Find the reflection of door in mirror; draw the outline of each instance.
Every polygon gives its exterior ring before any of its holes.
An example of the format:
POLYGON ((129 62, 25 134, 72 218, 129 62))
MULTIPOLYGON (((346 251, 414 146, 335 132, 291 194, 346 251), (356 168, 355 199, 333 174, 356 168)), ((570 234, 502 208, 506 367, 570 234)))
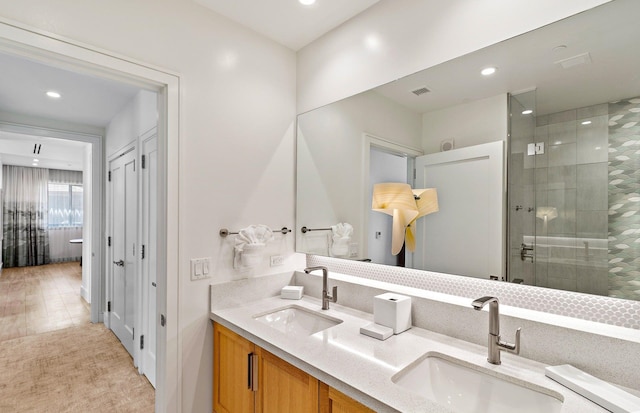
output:
MULTIPOLYGON (((387 182, 412 183, 408 181, 408 160, 407 156, 391 152, 382 148, 371 146, 370 151, 369 180, 369 194, 368 199, 372 199, 373 187, 374 184, 387 182)), ((396 265, 397 257, 391 254, 392 247, 391 243, 392 237, 392 217, 386 214, 382 214, 371 210, 371 206, 369 206, 369 218, 367 238, 368 256, 373 262, 388 265, 396 265)))
POLYGON ((418 220, 416 235, 416 249, 414 259, 414 268, 452 274, 462 274, 478 278, 488 279, 492 277, 502 278, 504 274, 503 256, 504 200, 503 180, 504 174, 504 144, 502 140, 423 156, 416 158, 416 188, 436 188, 438 192, 439 211, 418 220))

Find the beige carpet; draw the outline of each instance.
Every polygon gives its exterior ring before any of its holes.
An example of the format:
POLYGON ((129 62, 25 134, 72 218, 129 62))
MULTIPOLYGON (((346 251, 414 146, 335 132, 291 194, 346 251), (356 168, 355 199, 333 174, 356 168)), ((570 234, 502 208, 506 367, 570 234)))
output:
POLYGON ((0 342, 0 412, 153 412, 155 391, 144 376, 140 376, 133 367, 131 358, 114 335, 101 324, 86 324, 78 326, 0 342))

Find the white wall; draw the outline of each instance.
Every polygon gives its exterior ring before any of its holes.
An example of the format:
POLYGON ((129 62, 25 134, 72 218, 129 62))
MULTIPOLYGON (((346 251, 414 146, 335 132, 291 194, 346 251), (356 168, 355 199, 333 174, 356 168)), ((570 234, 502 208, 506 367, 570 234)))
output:
POLYGON ((609 0, 536 0, 473 0, 382 0, 368 10, 305 47, 298 52, 298 79, 297 99, 298 114, 405 76, 526 32, 604 3, 609 0))
MULTIPOLYGON (((179 240, 180 244, 179 319, 182 354, 182 411, 187 412, 211 412, 212 352, 212 332, 209 314, 208 286, 210 282, 220 282, 256 274, 239 273, 232 268, 232 237, 223 240, 217 233, 223 226, 235 231, 251 224, 263 223, 276 228, 294 225, 294 173, 295 53, 188 0, 113 0, 108 2, 59 0, 0 0, 0 16, 179 73, 181 77, 179 240), (211 280, 190 282, 189 259, 193 257, 212 257, 213 276, 211 280)), ((305 262, 293 258, 293 237, 291 233, 274 246, 286 256, 285 266, 269 268, 267 264, 256 271, 271 273, 289 270, 305 262)))
POLYGON ((422 148, 426 154, 440 152, 440 144, 443 140, 453 138, 455 142, 455 148, 461 148, 501 140, 506 141, 508 133, 508 95, 504 94, 452 107, 423 114, 423 135, 422 148))
POLYGON ((157 125, 157 94, 153 92, 141 90, 138 94, 121 109, 112 119, 106 129, 104 145, 107 158, 115 154, 120 150, 134 141, 141 135, 157 125))
MULTIPOLYGON (((363 136, 365 132, 418 150, 421 145, 422 116, 374 92, 366 92, 302 115, 298 119, 298 206, 297 225, 312 228, 326 228, 341 222, 347 222, 354 227, 352 242, 358 244, 358 258, 368 258, 363 253, 363 246, 367 234, 363 231, 366 210, 364 195, 368 190, 364 187, 364 156, 365 140, 363 136)), ((304 235, 297 233, 299 244, 298 249, 302 248, 306 251, 314 251, 324 233, 311 232, 304 235)))

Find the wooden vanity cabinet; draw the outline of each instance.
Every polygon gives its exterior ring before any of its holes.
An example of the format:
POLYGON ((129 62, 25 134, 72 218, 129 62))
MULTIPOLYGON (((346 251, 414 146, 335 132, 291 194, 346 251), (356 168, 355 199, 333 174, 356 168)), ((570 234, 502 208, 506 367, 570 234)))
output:
POLYGON ((250 376, 251 372, 250 368, 252 361, 251 356, 254 352, 255 348, 254 344, 228 329, 214 322, 214 363, 213 386, 213 411, 219 413, 255 413, 255 394, 251 387, 250 376))
POLYGON ((265 413, 294 412, 318 412, 318 380, 308 374, 266 351, 256 346, 257 353, 259 357, 259 381, 256 404, 256 411, 265 413))
POLYGON ((320 409, 319 413, 375 413, 374 411, 365 406, 324 383, 320 382, 319 385, 319 398, 320 404, 319 409, 320 409))
POLYGON ((283 413, 318 412, 318 383, 317 379, 284 361, 221 325, 214 323, 214 367, 213 390, 213 411, 219 413, 283 413))

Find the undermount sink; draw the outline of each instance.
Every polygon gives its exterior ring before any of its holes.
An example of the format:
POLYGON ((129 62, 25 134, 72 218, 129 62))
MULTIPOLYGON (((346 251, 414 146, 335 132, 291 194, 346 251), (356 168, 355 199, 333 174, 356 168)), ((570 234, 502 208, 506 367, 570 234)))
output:
POLYGON ((530 383, 517 384, 497 376, 490 370, 479 370, 461 361, 439 353, 428 353, 393 376, 392 381, 410 391, 421 395, 456 412, 473 413, 482 413, 486 412, 499 413, 557 413, 561 411, 563 399, 562 395, 530 383))
POLYGON ((310 335, 342 323, 342 320, 335 318, 295 305, 283 307, 253 316, 254 319, 286 334, 295 334, 310 335))

